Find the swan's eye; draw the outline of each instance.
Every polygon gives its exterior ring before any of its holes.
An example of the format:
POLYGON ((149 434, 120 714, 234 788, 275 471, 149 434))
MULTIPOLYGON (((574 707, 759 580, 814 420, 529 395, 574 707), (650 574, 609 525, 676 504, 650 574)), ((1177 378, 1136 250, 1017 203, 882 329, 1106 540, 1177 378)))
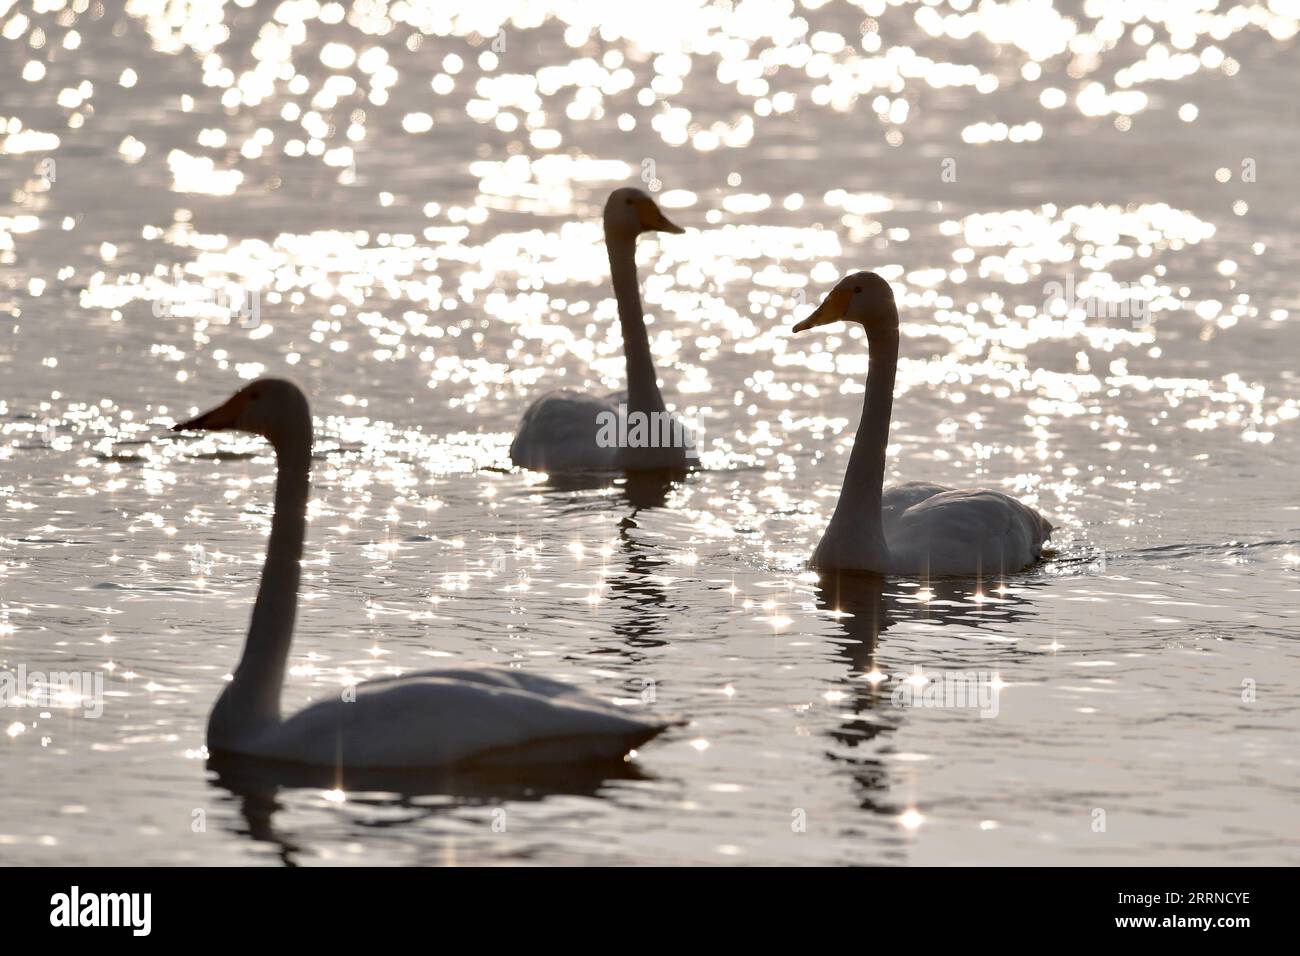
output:
POLYGON ((260 392, 255 391, 250 393, 250 399, 257 400, 260 396, 260 392))
POLYGON ((630 206, 634 205, 634 200, 629 198, 625 200, 626 205, 630 206))
POLYGON ((858 286, 853 289, 855 294, 860 293, 861 293, 862 289, 862 287, 858 286))

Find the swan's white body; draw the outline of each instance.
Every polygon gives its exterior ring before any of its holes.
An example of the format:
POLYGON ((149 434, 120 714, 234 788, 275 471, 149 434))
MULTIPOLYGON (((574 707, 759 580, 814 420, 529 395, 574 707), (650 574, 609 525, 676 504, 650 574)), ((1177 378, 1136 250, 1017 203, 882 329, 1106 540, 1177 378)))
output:
POLYGON ((882 562, 870 546, 871 532, 849 519, 829 526, 810 563, 812 567, 856 569, 921 576, 986 574, 994 576, 1023 569, 1041 559, 1043 546, 1052 527, 1037 511, 998 491, 983 489, 956 490, 924 482, 908 482, 885 489, 881 498, 881 525, 888 557, 882 562))
POLYGON ((235 428, 267 436, 277 452, 276 502, 266 561, 241 662, 210 714, 207 738, 210 751, 309 765, 363 769, 420 769, 463 764, 532 764, 617 759, 669 726, 665 722, 642 717, 586 694, 571 685, 511 670, 463 668, 431 671, 361 683, 282 720, 279 699, 294 625, 309 487, 311 416, 301 392, 289 382, 263 379, 248 386, 222 406, 174 428, 208 430, 235 428))
MULTIPOLYGON (((600 416, 605 414, 632 420, 671 421, 659 388, 650 349, 636 273, 635 242, 639 233, 656 230, 677 233, 684 231, 667 220, 650 197, 637 189, 618 189, 611 194, 604 209, 604 231, 624 345, 628 390, 604 397, 571 389, 554 390, 539 397, 527 408, 510 449, 511 460, 518 466, 544 472, 597 471, 684 470, 688 467, 687 446, 677 441, 630 447, 602 440, 600 416)), ((679 424, 665 430, 676 436, 686 435, 679 424)))
POLYGON ((955 490, 929 483, 910 482, 882 490, 898 352, 898 317, 889 283, 872 273, 857 273, 844 279, 811 316, 794 327, 797 332, 844 318, 861 322, 867 329, 870 360, 863 414, 838 502, 829 525, 809 562, 813 568, 911 575, 999 575, 1019 571, 1040 560, 1053 526, 1036 510, 1000 492, 985 489, 955 490))
POLYGON ((357 684, 353 702, 339 697, 312 705, 282 721, 251 730, 226 726, 238 694, 220 698, 209 723, 208 749, 288 762, 362 769, 429 768, 468 764, 520 766, 618 759, 661 731, 664 725, 632 715, 562 682, 518 672, 484 667, 422 672, 357 684))
POLYGON ((627 392, 618 392, 604 397, 571 389, 558 389, 544 394, 533 402, 525 412, 510 450, 512 461, 521 466, 544 472, 577 471, 619 471, 622 448, 598 442, 602 414, 618 414, 620 405, 626 408, 627 392))

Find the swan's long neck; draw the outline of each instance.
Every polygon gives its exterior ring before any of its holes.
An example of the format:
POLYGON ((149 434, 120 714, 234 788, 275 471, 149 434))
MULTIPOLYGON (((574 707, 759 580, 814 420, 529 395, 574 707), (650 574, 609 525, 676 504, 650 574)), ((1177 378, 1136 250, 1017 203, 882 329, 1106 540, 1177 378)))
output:
POLYGON ((881 568, 887 564, 889 553, 882 526, 881 503, 898 355, 899 336, 897 328, 868 331, 869 364, 863 412, 850 457, 842 490, 831 524, 843 522, 863 537, 862 544, 877 555, 881 568))
POLYGON ((254 730, 280 722, 280 695, 295 621, 309 492, 309 473, 311 454, 311 426, 295 431, 291 438, 276 443, 277 474, 273 520, 261 579, 243 654, 222 702, 228 729, 254 730))
POLYGON ((627 378, 629 410, 648 413, 665 411, 665 407, 657 382, 657 374, 653 363, 640 295, 635 260, 635 238, 620 234, 614 234, 607 228, 605 233, 606 243, 624 345, 627 378))

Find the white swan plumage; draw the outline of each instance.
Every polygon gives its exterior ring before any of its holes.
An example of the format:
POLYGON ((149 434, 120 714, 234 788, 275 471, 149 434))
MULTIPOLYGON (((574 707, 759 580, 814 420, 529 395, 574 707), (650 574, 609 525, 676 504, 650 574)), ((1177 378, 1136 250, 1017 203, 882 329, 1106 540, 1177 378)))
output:
POLYGON ((454 765, 520 765, 617 759, 664 730, 670 723, 640 716, 591 696, 568 684, 514 670, 463 668, 430 671, 368 681, 282 720, 280 698, 295 619, 308 500, 313 424, 306 397, 292 382, 264 378, 246 386, 219 407, 173 427, 174 431, 240 430, 268 438, 277 456, 275 508, 263 571, 243 654, 231 680, 220 695, 208 720, 207 741, 210 752, 317 766, 376 770, 444 767, 454 765))
POLYGON ((668 219, 649 195, 636 188, 620 188, 611 193, 604 208, 603 227, 624 347, 628 390, 603 396, 571 389, 557 389, 538 397, 524 413, 509 453, 515 465, 543 472, 586 471, 590 472, 684 470, 688 467, 689 436, 666 409, 658 384, 645 324, 635 264, 635 243, 639 234, 655 231, 679 234, 685 231, 668 219), (621 410, 624 420, 645 422, 645 438, 641 441, 611 441, 602 434, 602 422, 618 421, 621 410))
POLYGON ((861 322, 867 332, 869 364, 863 412, 837 505, 827 528, 810 561, 810 568, 908 575, 1000 575, 1019 571, 1040 560, 1053 527, 1038 511, 1007 495, 988 489, 956 490, 930 483, 912 482, 882 489, 899 348, 899 320, 892 290, 887 280, 871 272, 857 272, 841 280, 811 315, 794 325, 795 333, 841 320, 861 322))

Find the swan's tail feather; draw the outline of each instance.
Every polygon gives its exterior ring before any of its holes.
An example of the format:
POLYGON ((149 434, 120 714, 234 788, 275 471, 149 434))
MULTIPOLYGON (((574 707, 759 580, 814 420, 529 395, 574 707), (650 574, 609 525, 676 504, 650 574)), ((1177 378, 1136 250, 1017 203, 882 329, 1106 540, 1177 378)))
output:
POLYGON ((468 763, 481 767, 493 767, 571 764, 575 765, 624 762, 630 753, 671 727, 682 725, 685 721, 646 722, 621 733, 609 734, 580 734, 536 740, 520 746, 499 749, 478 755, 468 763))
POLYGON ((679 718, 671 718, 660 722, 647 724, 628 735, 629 746, 628 750, 634 750, 660 734, 670 729, 687 725, 689 721, 679 718))

